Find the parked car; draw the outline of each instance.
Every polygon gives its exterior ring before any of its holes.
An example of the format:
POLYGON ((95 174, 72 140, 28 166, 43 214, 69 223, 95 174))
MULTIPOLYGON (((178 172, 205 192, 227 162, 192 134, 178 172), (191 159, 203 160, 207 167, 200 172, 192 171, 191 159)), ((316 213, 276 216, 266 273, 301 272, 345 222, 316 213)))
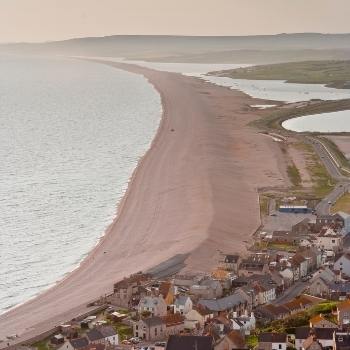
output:
POLYGON ((159 341, 155 343, 155 346, 164 347, 165 349, 166 345, 166 342, 162 341, 159 341))
POLYGON ((133 337, 129 339, 130 342, 134 344, 137 344, 141 342, 143 340, 138 337, 133 337))

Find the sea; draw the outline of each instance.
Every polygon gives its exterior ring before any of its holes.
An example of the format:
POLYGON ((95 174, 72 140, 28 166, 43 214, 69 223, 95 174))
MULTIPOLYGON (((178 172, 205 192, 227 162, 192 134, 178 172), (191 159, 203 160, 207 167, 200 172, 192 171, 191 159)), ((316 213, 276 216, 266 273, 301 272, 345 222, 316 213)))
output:
POLYGON ((0 314, 28 300, 54 284, 75 268, 95 245, 115 216, 117 203, 122 197, 127 187, 129 179, 139 160, 147 151, 159 125, 162 109, 159 95, 143 77, 101 64, 74 59, 7 56, 0 56, 0 314))

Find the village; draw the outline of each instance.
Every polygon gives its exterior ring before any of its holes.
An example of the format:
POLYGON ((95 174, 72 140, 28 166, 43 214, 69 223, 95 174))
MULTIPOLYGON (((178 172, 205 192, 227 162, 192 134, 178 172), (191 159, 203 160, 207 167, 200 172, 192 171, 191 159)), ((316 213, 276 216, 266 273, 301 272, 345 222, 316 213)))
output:
POLYGON ((208 274, 185 274, 180 272, 163 278, 157 278, 148 273, 139 272, 114 284, 113 293, 96 302, 96 312, 82 319, 77 318, 66 324, 58 326, 54 333, 47 338, 22 349, 35 348, 42 350, 105 350, 110 349, 177 350, 181 349, 216 350, 250 349, 265 350, 284 350, 288 349, 307 350, 350 350, 350 239, 350 215, 343 212, 326 215, 310 215, 301 207, 288 207, 281 205, 276 212, 270 215, 270 220, 275 220, 278 215, 286 218, 291 217, 290 223, 296 222, 287 230, 268 231, 264 226, 255 234, 254 243, 243 256, 221 251, 217 267, 208 274))

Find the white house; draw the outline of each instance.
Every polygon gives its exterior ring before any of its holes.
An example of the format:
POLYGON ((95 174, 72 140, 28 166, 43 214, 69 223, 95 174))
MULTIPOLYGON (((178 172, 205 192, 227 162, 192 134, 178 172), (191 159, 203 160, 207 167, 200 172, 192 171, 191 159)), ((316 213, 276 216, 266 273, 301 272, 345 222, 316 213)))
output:
POLYGON ((286 350, 287 348, 287 334, 283 333, 260 333, 258 337, 258 347, 256 347, 260 350, 286 350))
POLYGON ((316 244, 317 248, 324 250, 331 250, 335 252, 338 252, 342 250, 343 242, 343 236, 338 233, 331 228, 327 228, 327 229, 322 231, 317 237, 317 239, 316 244))
POLYGON ((333 269, 336 271, 341 271, 341 273, 346 275, 350 277, 350 254, 346 253, 348 254, 343 254, 334 264, 334 265, 333 269))
POLYGON ((185 315, 192 310, 193 304, 191 298, 188 296, 181 295, 177 297, 174 304, 174 313, 178 313, 182 315, 185 315))
POLYGON ((114 328, 110 326, 103 326, 101 327, 97 327, 87 332, 87 339, 88 337, 90 343, 95 344, 116 345, 118 345, 119 342, 118 335, 114 328))
POLYGON ((256 320, 253 312, 251 312, 250 316, 246 315, 247 316, 242 316, 231 319, 231 325, 232 329, 240 331, 243 335, 250 335, 251 330, 255 330, 256 324, 256 320))

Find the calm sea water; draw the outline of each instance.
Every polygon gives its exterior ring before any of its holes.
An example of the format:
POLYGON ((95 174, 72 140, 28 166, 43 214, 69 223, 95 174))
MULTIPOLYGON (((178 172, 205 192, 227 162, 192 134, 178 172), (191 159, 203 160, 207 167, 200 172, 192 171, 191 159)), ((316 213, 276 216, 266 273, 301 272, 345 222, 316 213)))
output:
POLYGON ((328 113, 327 113, 304 116, 288 120, 282 123, 282 126, 287 129, 299 132, 322 132, 326 133, 331 132, 350 132, 350 110, 328 113))
POLYGON ((115 215, 117 202, 122 197, 130 177, 139 159, 149 147, 158 126, 161 114, 160 96, 143 77, 98 64, 76 60, 8 57, 0 57, 0 313, 11 307, 27 300, 54 283, 77 266, 95 244, 115 215))

